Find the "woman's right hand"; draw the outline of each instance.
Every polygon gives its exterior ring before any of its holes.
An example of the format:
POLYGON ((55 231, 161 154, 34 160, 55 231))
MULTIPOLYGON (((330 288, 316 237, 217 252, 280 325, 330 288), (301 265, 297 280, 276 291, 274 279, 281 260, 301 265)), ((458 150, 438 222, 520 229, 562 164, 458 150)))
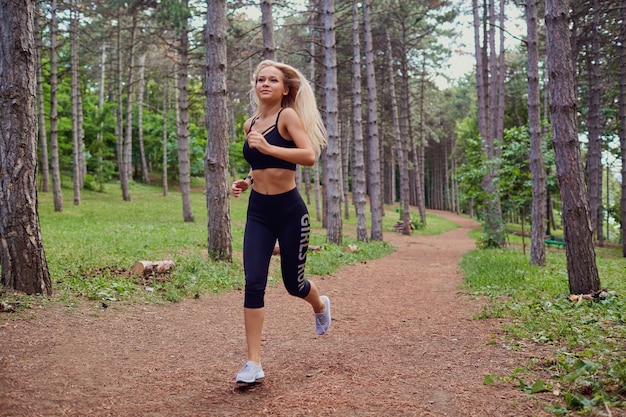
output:
POLYGON ((238 198, 241 193, 245 191, 249 188, 249 186, 248 182, 244 179, 239 179, 241 180, 237 180, 232 183, 231 191, 232 195, 236 198, 238 198))

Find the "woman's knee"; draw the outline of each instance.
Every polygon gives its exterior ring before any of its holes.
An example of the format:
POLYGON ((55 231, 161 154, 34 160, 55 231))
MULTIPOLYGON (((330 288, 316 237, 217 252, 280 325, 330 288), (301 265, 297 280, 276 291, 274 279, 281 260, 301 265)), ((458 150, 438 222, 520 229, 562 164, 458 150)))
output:
POLYGON ((309 294, 310 290, 310 282, 304 278, 300 280, 284 280, 284 284, 286 289, 290 295, 301 298, 305 298, 309 294))
POLYGON ((244 307, 249 308, 260 308, 264 307, 265 283, 261 282, 247 281, 245 286, 244 297, 244 307))

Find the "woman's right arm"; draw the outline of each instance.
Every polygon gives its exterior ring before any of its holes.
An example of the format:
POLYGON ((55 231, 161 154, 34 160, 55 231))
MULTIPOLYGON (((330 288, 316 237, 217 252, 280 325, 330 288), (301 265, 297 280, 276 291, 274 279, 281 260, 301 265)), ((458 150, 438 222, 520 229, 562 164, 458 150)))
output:
MULTIPOLYGON (((231 187, 231 192, 234 197, 238 198, 240 194, 248 189, 253 183, 252 170, 250 170, 248 174, 243 179, 235 180, 231 187)), ((248 119, 244 124, 244 130, 246 134, 250 131, 251 119, 248 119)))
POLYGON ((237 199, 241 193, 245 191, 251 186, 253 182, 252 171, 250 171, 247 176, 242 179, 237 180, 233 182, 231 189, 232 194, 237 199))

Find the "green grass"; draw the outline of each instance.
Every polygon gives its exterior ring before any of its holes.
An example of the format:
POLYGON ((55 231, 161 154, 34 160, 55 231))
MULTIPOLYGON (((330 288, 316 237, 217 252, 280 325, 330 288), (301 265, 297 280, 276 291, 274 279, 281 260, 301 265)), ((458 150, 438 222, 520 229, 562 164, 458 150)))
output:
MULTIPOLYGON (((39 213, 44 248, 53 284, 54 299, 71 305, 82 299, 110 305, 121 305, 125 303, 160 303, 173 302, 207 293, 221 292, 244 287, 241 255, 248 194, 244 193, 240 199, 230 198, 233 263, 211 261, 207 254, 207 211, 201 181, 191 196, 195 222, 183 222, 181 195, 175 191, 163 196, 161 187, 133 183, 130 190, 131 202, 122 201, 119 185, 107 184, 102 192, 82 191, 80 205, 73 205, 72 190, 64 189, 64 206, 62 212, 55 212, 52 193, 39 193, 39 213), (135 261, 172 259, 177 265, 165 279, 156 279, 145 282, 129 272, 135 261)), ((353 237, 357 220, 353 211, 344 222, 344 237, 342 246, 326 243, 325 231, 316 219, 315 210, 310 207, 312 222, 311 244, 324 247, 319 251, 309 251, 307 265, 307 275, 326 275, 345 265, 385 256, 394 250, 385 242, 358 242, 353 237), (344 251, 346 245, 356 245, 360 249, 355 252, 344 251)), ((8 291, 0 294, 0 302, 9 306, 27 307, 47 302, 44 297, 28 297, 8 291)), ((429 214, 427 227, 414 233, 423 234, 438 234, 457 226, 453 223, 429 214)), ((398 216, 389 205, 383 221, 384 233, 391 233, 398 216)), ((270 275, 270 283, 274 285, 280 282, 280 270, 276 257, 270 275)))
POLYGON ((549 349, 552 357, 530 360, 522 367, 512 371, 510 375, 486 375, 485 382, 492 383, 497 379, 513 383, 530 394, 546 391, 553 393, 546 402, 546 408, 556 415, 570 415, 574 413, 585 415, 603 412, 606 406, 620 408, 626 407, 626 357, 624 353, 626 336, 626 301, 622 298, 626 292, 624 277, 624 261, 618 249, 598 249, 597 263, 603 287, 618 294, 607 298, 574 302, 568 300, 568 282, 564 251, 552 250, 548 252, 546 267, 530 266, 528 255, 524 255, 519 248, 495 250, 476 250, 464 256, 461 263, 467 292, 487 298, 487 303, 478 318, 505 318, 503 348, 516 349, 532 352, 540 347, 549 349))

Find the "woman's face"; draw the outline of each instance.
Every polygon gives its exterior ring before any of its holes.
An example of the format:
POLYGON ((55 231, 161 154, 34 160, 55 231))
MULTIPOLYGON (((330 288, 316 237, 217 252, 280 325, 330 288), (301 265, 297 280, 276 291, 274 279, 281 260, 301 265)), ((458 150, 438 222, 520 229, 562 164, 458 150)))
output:
POLYGON ((282 97, 288 93, 288 89, 284 84, 284 75, 277 67, 269 66, 260 70, 257 76, 256 83, 256 93, 260 100, 264 100, 273 99, 282 100, 282 97))

